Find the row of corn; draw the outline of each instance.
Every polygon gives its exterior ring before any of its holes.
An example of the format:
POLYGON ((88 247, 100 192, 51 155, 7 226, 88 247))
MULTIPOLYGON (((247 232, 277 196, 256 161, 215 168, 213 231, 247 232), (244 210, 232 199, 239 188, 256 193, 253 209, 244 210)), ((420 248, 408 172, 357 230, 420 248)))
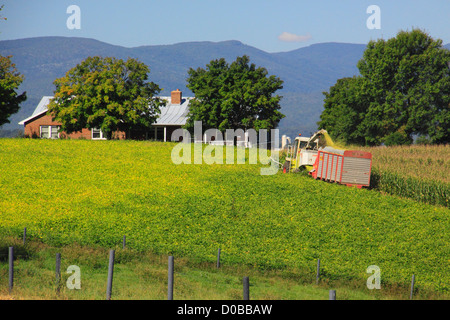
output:
POLYGON ((390 194, 412 199, 426 203, 448 207, 449 205, 450 191, 449 184, 438 180, 421 179, 419 178, 408 176, 403 176, 393 172, 380 170, 376 168, 372 168, 371 179, 371 188, 390 194))

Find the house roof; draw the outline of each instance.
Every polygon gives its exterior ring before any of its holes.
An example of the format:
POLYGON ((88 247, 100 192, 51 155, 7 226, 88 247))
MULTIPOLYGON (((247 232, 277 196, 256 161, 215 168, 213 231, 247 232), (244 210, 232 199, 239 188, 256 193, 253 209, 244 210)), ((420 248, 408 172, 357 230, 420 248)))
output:
POLYGON ((189 100, 193 98, 184 98, 181 100, 181 104, 171 104, 171 97, 160 97, 163 99, 167 100, 166 106, 160 108, 161 112, 159 117, 154 125, 184 125, 187 119, 187 115, 189 111, 189 100))
MULTIPOLYGON (((187 119, 187 115, 189 111, 189 100, 193 98, 187 97, 182 99, 181 104, 171 104, 171 97, 159 97, 167 101, 165 106, 160 108, 161 112, 157 120, 153 125, 163 126, 174 125, 180 126, 185 124, 187 119)), ((44 96, 39 103, 31 116, 19 122, 19 124, 23 125, 27 122, 47 112, 48 110, 48 105, 53 96, 44 96)))
POLYGON ((19 122, 20 125, 23 125, 30 120, 31 120, 36 117, 41 115, 42 114, 47 112, 48 108, 49 107, 47 107, 50 101, 53 97, 51 96, 43 96, 43 97, 39 103, 31 116, 19 122))

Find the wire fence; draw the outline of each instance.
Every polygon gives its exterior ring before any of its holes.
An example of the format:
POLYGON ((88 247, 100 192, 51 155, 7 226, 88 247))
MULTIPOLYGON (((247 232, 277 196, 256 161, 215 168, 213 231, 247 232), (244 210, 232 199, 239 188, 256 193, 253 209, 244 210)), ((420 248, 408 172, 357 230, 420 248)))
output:
MULTIPOLYGON (((15 252, 14 246, 10 246, 7 253, 0 252, 0 262, 7 259, 8 263, 8 290, 10 294, 13 292, 15 275, 14 274, 14 260, 18 257, 28 257, 28 253, 15 252)), ((113 278, 115 261, 115 254, 116 250, 111 249, 109 252, 109 256, 107 280, 106 300, 111 300, 112 298, 113 278)), ((167 300, 174 300, 174 271, 175 259, 173 255, 168 257, 168 269, 167 273, 168 275, 167 300)), ((61 253, 56 253, 55 260, 55 284, 56 292, 59 293, 61 286, 61 253)), ((67 270, 75 273, 67 282, 68 289, 80 289, 80 279, 76 277, 80 275, 80 273, 78 266, 70 266, 71 270, 67 270)), ((250 280, 248 276, 242 277, 243 300, 250 300, 250 280)), ((315 284, 319 286, 321 273, 321 262, 318 258, 316 271, 315 284)), ((413 301, 415 286, 415 276, 413 273, 410 288, 409 295, 409 299, 413 301)), ((218 270, 221 266, 221 258, 222 250, 219 248, 217 252, 217 258, 216 267, 218 270)), ((336 300, 336 290, 329 290, 329 300, 336 300)), ((23 234, 23 246, 27 245, 27 229, 24 227, 23 234)), ((127 239, 124 234, 122 241, 122 250, 126 249, 127 245, 127 239)), ((375 284, 369 287, 369 279, 367 284, 370 289, 380 289, 378 280, 378 288, 375 284)))

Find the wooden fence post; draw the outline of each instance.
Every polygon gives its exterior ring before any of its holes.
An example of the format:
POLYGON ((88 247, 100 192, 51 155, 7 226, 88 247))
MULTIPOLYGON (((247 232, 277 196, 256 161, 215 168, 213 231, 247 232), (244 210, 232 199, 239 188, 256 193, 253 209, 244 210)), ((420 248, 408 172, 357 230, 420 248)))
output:
POLYGON ((109 261, 108 273, 107 286, 106 298, 107 300, 111 300, 112 287, 113 277, 114 262, 115 254, 115 250, 110 250, 109 261))
POLYGON ((317 286, 319 284, 320 270, 320 259, 318 259, 317 262, 317 267, 316 278, 316 282, 317 286))
POLYGON ((55 276, 56 292, 59 293, 60 291, 61 270, 61 255, 60 253, 56 253, 56 259, 55 272, 55 276))
POLYGON ((249 291, 249 277, 244 277, 243 280, 243 300, 250 300, 249 291))
POLYGON ((412 278, 411 284, 410 295, 410 300, 414 299, 413 298, 414 285, 415 281, 415 276, 413 273, 412 278))
POLYGON ((329 293, 329 300, 336 300, 336 290, 330 290, 329 293))
POLYGON ((9 247, 9 252, 8 256, 9 262, 9 292, 11 293, 13 288, 14 272, 14 249, 13 247, 9 247))
POLYGON ((220 258, 221 250, 219 247, 217 257, 217 268, 221 267, 220 266, 220 258))
POLYGON ((174 258, 173 256, 169 256, 168 261, 168 300, 173 300, 173 294, 174 276, 174 258))

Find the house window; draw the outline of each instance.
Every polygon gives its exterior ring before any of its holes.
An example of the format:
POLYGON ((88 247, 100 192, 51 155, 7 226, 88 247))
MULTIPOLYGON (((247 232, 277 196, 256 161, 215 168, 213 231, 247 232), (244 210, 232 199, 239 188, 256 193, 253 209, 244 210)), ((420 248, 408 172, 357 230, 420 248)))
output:
POLYGON ((59 134, 59 126, 50 126, 44 125, 46 126, 40 126, 40 137, 43 138, 57 139, 60 137, 59 134))
POLYGON ((95 140, 103 140, 107 138, 105 137, 104 137, 103 133, 100 129, 96 128, 94 128, 91 130, 92 134, 92 139, 95 140))

